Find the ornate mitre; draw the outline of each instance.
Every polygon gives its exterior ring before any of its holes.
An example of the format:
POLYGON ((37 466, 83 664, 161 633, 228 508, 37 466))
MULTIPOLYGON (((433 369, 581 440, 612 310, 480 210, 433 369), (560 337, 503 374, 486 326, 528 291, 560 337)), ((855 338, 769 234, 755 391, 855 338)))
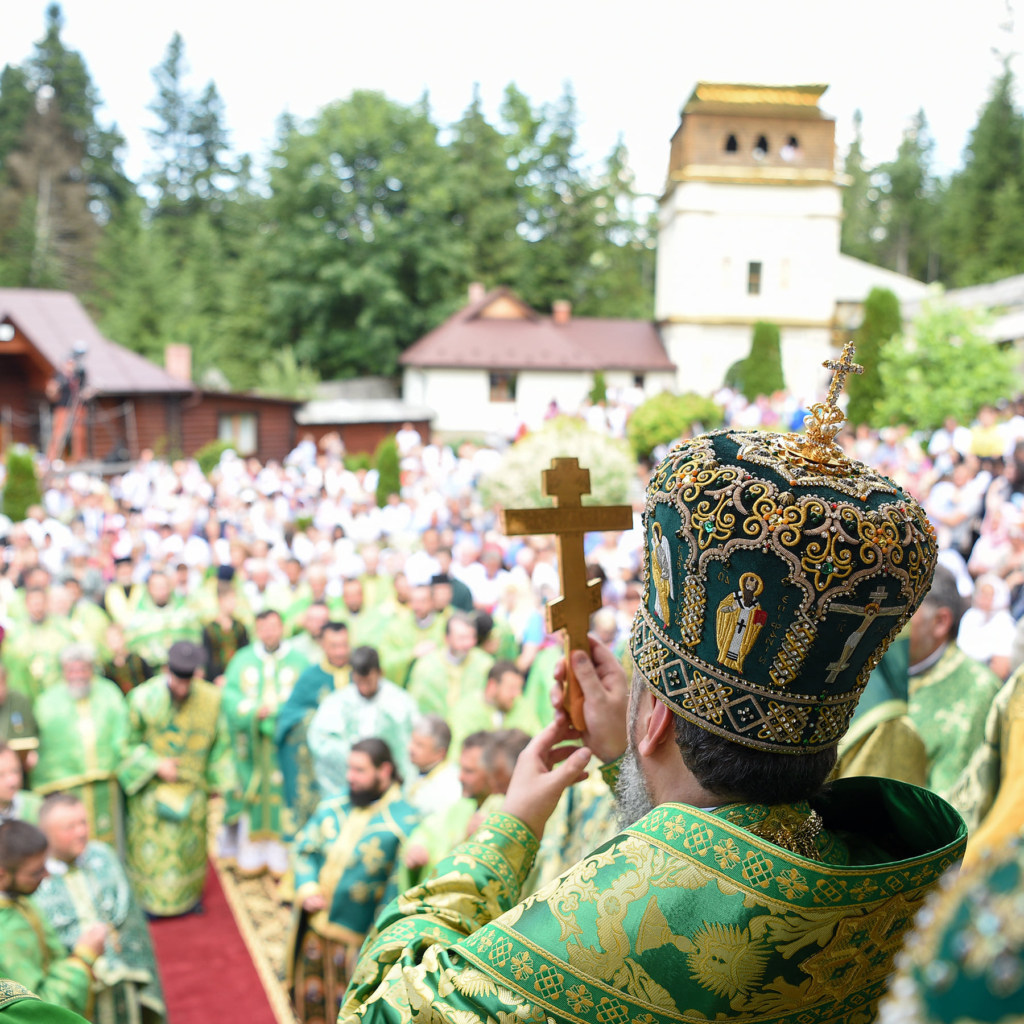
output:
POLYGON ((934 531, 919 504, 891 480, 847 456, 834 440, 844 420, 836 402, 847 373, 862 371, 852 362, 853 346, 848 343, 840 360, 823 364, 835 372, 826 400, 812 407, 804 435, 721 429, 678 444, 656 469, 648 488, 644 518, 646 542, 644 598, 634 621, 630 644, 636 670, 671 710, 708 730, 750 747, 799 755, 835 745, 845 733, 869 674, 929 590, 937 556, 934 531))

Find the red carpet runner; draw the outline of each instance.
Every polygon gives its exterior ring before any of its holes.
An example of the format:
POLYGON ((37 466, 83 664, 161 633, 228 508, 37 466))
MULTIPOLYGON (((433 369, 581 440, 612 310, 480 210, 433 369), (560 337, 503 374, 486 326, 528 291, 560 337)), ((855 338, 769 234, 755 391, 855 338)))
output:
POLYGON ((152 921, 150 925, 162 979, 170 1024, 227 1024, 238 1020, 249 1024, 277 1024, 277 1020, 214 869, 211 864, 203 897, 204 914, 152 921))

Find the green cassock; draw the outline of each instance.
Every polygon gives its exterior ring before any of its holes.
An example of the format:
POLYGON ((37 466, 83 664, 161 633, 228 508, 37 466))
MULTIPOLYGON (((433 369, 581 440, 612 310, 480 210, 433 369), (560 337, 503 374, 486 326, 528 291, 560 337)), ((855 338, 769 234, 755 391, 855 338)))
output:
POLYGON ((82 1013, 86 1013, 91 987, 91 972, 83 960, 74 955, 69 956, 56 933, 31 897, 2 894, 0 898, 0 977, 11 980, 23 986, 47 1003, 82 1013))
POLYGON ((77 641, 66 620, 48 616, 40 624, 26 618, 17 622, 4 638, 0 660, 7 669, 9 685, 11 689, 25 694, 34 700, 44 691, 61 680, 60 652, 70 644, 77 641))
POLYGON ((108 927, 108 936, 103 954, 93 965, 95 1003, 92 1016, 96 1024, 160 1024, 167 1016, 152 943, 144 916, 130 888, 126 874, 113 849, 104 843, 91 842, 71 865, 50 859, 47 863, 50 874, 42 883, 33 898, 68 950, 73 949, 83 929, 96 921, 108 927))
POLYGON ((69 618, 72 631, 94 646, 100 659, 106 661, 112 654, 107 646, 106 633, 112 622, 107 613, 94 602, 83 597, 73 605, 69 618))
POLYGON ((536 735, 543 727, 532 703, 523 696, 519 697, 508 712, 504 713, 485 703, 482 692, 466 693, 445 716, 451 727, 452 737, 450 751, 461 751, 463 742, 467 736, 478 731, 519 729, 531 736, 536 735))
POLYGON ((282 827, 283 783, 274 740, 278 710, 288 699, 307 664, 303 656, 283 645, 272 653, 259 641, 238 651, 227 666, 223 691, 223 709, 233 748, 238 788, 227 800, 226 821, 235 821, 243 812, 249 815, 249 835, 253 840, 278 839, 291 829, 282 827), (269 712, 264 718, 259 718, 259 711, 264 708, 269 712))
POLYGON ((968 657, 954 644, 950 644, 935 664, 909 680, 909 716, 925 744, 929 762, 928 787, 943 796, 949 794, 976 749, 984 739, 986 715, 1002 684, 998 676, 985 666, 968 657))
POLYGON ((44 1002, 24 987, 7 979, 0 979, 0 1020, 5 1024, 81 1024, 85 1019, 75 1012, 51 1003, 44 1002))
POLYGON ((787 1024, 870 1021, 906 932, 927 893, 964 850, 967 829, 952 808, 927 791, 891 780, 843 779, 812 807, 827 825, 820 833, 810 805, 727 805, 710 812, 679 804, 663 804, 521 903, 518 897, 537 850, 537 840, 520 820, 500 813, 491 814, 469 842, 457 848, 426 884, 399 897, 382 914, 362 953, 339 1020, 347 1022, 452 1021, 461 1024, 554 1019, 582 1024, 616 1024, 719 1020, 787 1024), (764 834, 787 836, 814 856, 800 856, 764 838, 764 834))
POLYGON ((127 797, 127 868, 130 881, 143 908, 151 914, 169 916, 186 912, 200 900, 207 868, 207 801, 209 792, 228 792, 235 786, 229 735, 220 718, 221 693, 213 684, 194 679, 189 697, 179 704, 172 699, 166 676, 160 675, 133 690, 128 697, 130 728, 127 754, 118 773, 127 797), (163 782, 155 773, 165 758, 177 759, 178 780, 173 783, 163 782))
POLYGON ((453 710, 462 700, 482 700, 488 672, 494 663, 493 657, 477 647, 472 648, 461 662, 456 663, 451 660, 446 645, 417 660, 412 669, 408 684, 409 695, 416 701, 422 714, 438 714, 447 721, 453 720, 453 710))
POLYGON ((90 836, 123 850, 124 832, 117 772, 124 755, 129 726, 127 705, 119 688, 108 680, 94 675, 87 698, 76 700, 65 682, 52 687, 36 700, 35 711, 40 739, 38 763, 31 773, 34 792, 44 796, 56 791, 69 791, 80 797, 85 805, 90 825, 90 836))
POLYGON ((283 778, 283 795, 285 803, 283 822, 285 838, 290 838, 305 823, 316 808, 321 797, 307 740, 308 728, 321 702, 330 693, 348 686, 350 678, 350 667, 334 668, 325 659, 322 663, 307 665, 277 716, 275 738, 278 750, 278 762, 283 778))
POLYGON ((400 787, 395 783, 379 799, 365 807, 355 807, 346 796, 324 800, 294 840, 296 899, 288 952, 289 980, 294 986, 297 1015, 300 1021, 335 1019, 350 967, 361 943, 372 926, 379 909, 396 896, 395 872, 400 850, 419 818, 417 810, 402 798, 400 787), (325 897, 326 908, 311 915, 301 909, 302 900, 315 892, 325 897))
POLYGON ((449 615, 445 613, 431 615, 425 624, 421 625, 410 610, 401 607, 381 635, 379 650, 381 669, 386 677, 400 686, 408 686, 411 670, 415 661, 414 650, 423 641, 432 641, 436 648, 443 648, 447 622, 449 615))
POLYGON ((129 651, 137 654, 153 668, 158 668, 167 664, 169 648, 178 641, 187 641, 201 645, 202 636, 198 618, 188 606, 176 604, 173 598, 165 605, 158 608, 147 595, 125 627, 125 639, 129 651))

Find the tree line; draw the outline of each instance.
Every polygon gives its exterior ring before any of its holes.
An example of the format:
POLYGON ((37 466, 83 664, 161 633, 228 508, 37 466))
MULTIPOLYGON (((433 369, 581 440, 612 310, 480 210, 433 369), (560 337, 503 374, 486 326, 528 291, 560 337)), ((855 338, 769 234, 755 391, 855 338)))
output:
MULTIPOLYGON (((407 105, 366 90, 328 104, 308 121, 282 115, 266 167, 232 151, 222 99, 213 81, 198 91, 189 88, 184 41, 176 34, 154 72, 149 172, 134 182, 123 168, 124 138, 97 115, 102 103, 82 55, 63 44, 61 8, 49 6, 43 37, 25 62, 0 71, 0 287, 68 288, 82 297, 107 336, 161 363, 168 342, 192 345, 196 380, 206 385, 300 394, 319 378, 395 373, 402 350, 461 306, 470 281, 509 286, 540 311, 567 297, 580 315, 646 318, 653 314, 655 224, 648 203, 637 192, 621 141, 597 169, 585 166, 579 153, 576 103, 569 87, 555 102, 536 104, 510 83, 495 119, 487 119, 476 91, 458 122, 439 124, 426 97, 407 105)), ((962 285, 1024 270, 1024 120, 1012 99, 1013 77, 1007 64, 980 116, 959 171, 943 181, 932 170, 932 149, 923 112, 909 126, 894 160, 870 168, 862 156, 859 129, 847 159, 843 251, 923 279, 962 285)))

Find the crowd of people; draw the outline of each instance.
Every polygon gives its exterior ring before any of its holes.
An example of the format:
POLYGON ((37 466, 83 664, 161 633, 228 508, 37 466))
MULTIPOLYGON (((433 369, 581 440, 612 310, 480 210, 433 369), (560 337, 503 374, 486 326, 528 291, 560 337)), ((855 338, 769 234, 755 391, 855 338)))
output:
MULTIPOLYGON (((0 591, 0 974, 97 1021, 160 1021, 166 1013, 145 919, 200 911, 210 845, 224 864, 244 877, 269 872, 295 917, 287 980, 300 1021, 334 1020, 364 938, 391 897, 421 881, 501 803, 523 747, 554 718, 551 700, 562 640, 546 631, 543 605, 559 593, 554 539, 502 537, 495 510, 482 506, 477 484, 499 458, 492 448, 427 444, 408 426, 398 433, 402 491, 378 507, 376 472, 347 463, 338 437, 304 438, 281 465, 240 458, 228 450, 208 477, 192 459, 167 463, 148 452, 123 476, 107 479, 77 471, 45 475, 42 502, 5 530, 0 591), (210 836, 209 800, 222 797, 217 834, 210 836)), ((937 532, 941 565, 931 594, 874 674, 879 695, 863 705, 888 709, 840 747, 840 775, 883 775, 916 783, 952 800, 973 828, 1003 835, 1015 822, 1006 745, 1024 693, 1024 500, 1024 402, 982 410, 974 426, 951 422, 925 439, 898 428, 841 435, 846 452, 891 477, 924 504, 937 532)), ((595 642, 628 669, 627 639, 643 590, 644 535, 638 498, 633 530, 586 537, 588 571, 601 581, 603 606, 591 623, 595 642)), ((605 778, 594 772, 565 793, 547 826, 524 894, 547 883, 618 830, 613 795, 605 778)), ((787 426, 788 406, 765 400, 757 424, 787 426)), ((749 427, 751 407, 723 394, 728 424, 749 427)))

